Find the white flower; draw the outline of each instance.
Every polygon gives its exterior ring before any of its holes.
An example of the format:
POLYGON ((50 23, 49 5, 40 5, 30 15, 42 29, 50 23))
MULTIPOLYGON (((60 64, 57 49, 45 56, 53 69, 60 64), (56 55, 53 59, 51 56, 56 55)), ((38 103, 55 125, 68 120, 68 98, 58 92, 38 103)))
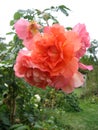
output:
POLYGON ((41 98, 38 94, 35 94, 34 97, 36 98, 36 102, 40 102, 41 98))

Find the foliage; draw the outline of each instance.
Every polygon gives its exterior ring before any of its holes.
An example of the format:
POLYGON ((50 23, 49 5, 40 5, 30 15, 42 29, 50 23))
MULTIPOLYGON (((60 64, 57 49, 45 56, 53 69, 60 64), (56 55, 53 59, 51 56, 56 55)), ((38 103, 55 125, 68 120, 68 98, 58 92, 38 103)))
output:
POLYGON ((91 46, 88 50, 87 55, 86 55, 81 59, 84 64, 89 64, 87 65, 92 64, 94 69, 91 73, 85 70, 86 71, 83 71, 81 72, 85 74, 87 79, 86 80, 86 85, 82 94, 81 93, 81 98, 88 98, 95 95, 98 95, 98 51, 97 53, 98 47, 98 41, 94 39, 94 40, 91 41, 91 46))
POLYGON ((65 15, 67 16, 70 14, 67 12, 71 10, 67 7, 63 5, 61 5, 56 7, 52 6, 49 8, 43 9, 45 10, 34 9, 20 10, 17 11, 14 15, 14 19, 10 21, 10 27, 11 25, 13 29, 13 26, 16 21, 21 18, 25 18, 25 19, 37 21, 40 25, 45 26, 45 25, 49 25, 49 23, 53 24, 54 23, 59 23, 59 21, 57 17, 57 14, 61 12, 65 15))
POLYGON ((91 46, 88 50, 89 54, 90 54, 90 58, 92 58, 92 60, 96 63, 98 63, 98 42, 95 38, 92 42, 91 40, 91 46))
POLYGON ((3 130, 7 130, 10 126, 11 125, 9 119, 9 115, 7 106, 5 105, 0 104, 0 130, 2 129, 3 130))
POLYGON ((28 126, 26 125, 20 124, 16 124, 12 126, 11 125, 10 130, 30 130, 28 126))

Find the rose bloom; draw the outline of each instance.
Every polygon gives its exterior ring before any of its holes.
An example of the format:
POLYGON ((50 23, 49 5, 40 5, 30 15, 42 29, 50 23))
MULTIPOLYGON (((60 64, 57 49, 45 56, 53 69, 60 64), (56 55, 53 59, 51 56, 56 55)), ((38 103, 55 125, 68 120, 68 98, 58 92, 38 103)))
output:
POLYGON ((74 88, 77 87, 81 86, 83 83, 83 77, 78 71, 79 66, 78 65, 78 58, 75 57, 76 52, 81 48, 81 43, 78 34, 72 31, 65 31, 64 27, 59 25, 60 24, 54 24, 53 26, 49 27, 45 27, 44 32, 45 33, 38 34, 34 36, 33 41, 33 47, 32 56, 32 61, 36 66, 38 68, 42 71, 48 72, 51 78, 51 81, 50 86, 52 86, 58 89, 62 89, 64 91, 68 93, 73 91, 74 88), (80 80, 76 83, 76 79, 80 80))
POLYGON ((64 92, 69 93, 71 92, 76 88, 80 86, 84 83, 83 75, 78 71, 79 67, 83 69, 90 69, 89 65, 88 67, 79 62, 80 57, 84 55, 83 47, 83 45, 85 49, 87 48, 89 43, 88 42, 85 36, 89 36, 87 35, 84 36, 85 32, 82 30, 82 26, 80 26, 81 28, 76 27, 72 30, 68 31, 63 28, 65 27, 58 25, 60 24, 55 24, 51 26, 44 27, 43 32, 39 33, 37 24, 31 24, 26 21, 23 20, 23 25, 21 20, 15 24, 16 34, 17 32, 18 36, 23 40, 23 43, 27 49, 28 50, 20 50, 17 57, 16 62, 14 66, 15 74, 18 77, 23 78, 30 84, 37 87, 44 88, 47 86, 55 87, 57 89, 62 89, 64 92))

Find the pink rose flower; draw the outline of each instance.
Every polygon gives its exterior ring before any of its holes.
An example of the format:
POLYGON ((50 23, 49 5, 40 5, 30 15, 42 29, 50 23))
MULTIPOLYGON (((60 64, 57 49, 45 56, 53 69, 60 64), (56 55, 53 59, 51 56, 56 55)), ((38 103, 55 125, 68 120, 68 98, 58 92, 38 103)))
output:
POLYGON ((23 45, 30 50, 32 49, 33 40, 33 36, 38 33, 40 32, 37 30, 41 28, 41 26, 37 24, 37 23, 33 21, 29 22, 28 21, 24 19, 21 19, 17 21, 14 26, 16 32, 19 38, 23 40, 23 45))
POLYGON ((29 25, 29 22, 28 21, 24 19, 21 19, 17 21, 14 26, 15 30, 17 34, 20 39, 24 40, 28 38, 28 29, 27 29, 29 25))
POLYGON ((90 38, 89 34, 86 29, 86 26, 84 24, 80 24, 80 23, 76 25, 75 25, 73 29, 73 31, 77 32, 79 36, 81 39, 82 46, 81 46, 80 50, 77 51, 76 55, 79 59, 80 58, 85 54, 86 50, 86 49, 90 47, 90 38))

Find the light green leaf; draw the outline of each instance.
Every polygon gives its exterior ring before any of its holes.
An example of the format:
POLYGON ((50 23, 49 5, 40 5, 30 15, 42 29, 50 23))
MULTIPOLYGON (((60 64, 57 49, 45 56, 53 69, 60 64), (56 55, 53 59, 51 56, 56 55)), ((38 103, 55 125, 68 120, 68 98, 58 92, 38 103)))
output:
POLYGON ((17 11, 14 15, 14 19, 17 20, 21 18, 22 14, 21 14, 18 12, 17 11))

